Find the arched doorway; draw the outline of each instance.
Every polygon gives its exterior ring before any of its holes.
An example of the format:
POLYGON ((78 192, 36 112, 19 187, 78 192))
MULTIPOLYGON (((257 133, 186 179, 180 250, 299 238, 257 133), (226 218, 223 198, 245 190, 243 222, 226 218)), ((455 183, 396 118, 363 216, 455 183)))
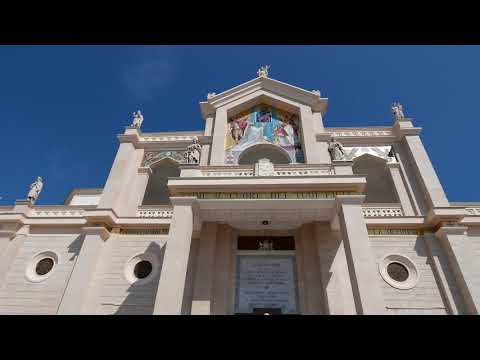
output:
POLYGON ((283 149, 281 147, 269 144, 260 144, 249 147, 240 154, 238 162, 239 165, 255 164, 258 160, 266 158, 270 160, 273 164, 288 164, 291 162, 288 153, 283 149))

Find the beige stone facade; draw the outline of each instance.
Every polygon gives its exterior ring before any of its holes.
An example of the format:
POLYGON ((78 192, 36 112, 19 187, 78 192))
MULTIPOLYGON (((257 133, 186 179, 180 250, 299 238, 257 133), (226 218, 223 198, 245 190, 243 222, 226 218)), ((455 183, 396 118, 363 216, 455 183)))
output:
POLYGON ((34 205, 31 200, 18 200, 14 206, 0 207, 0 314, 188 314, 215 315, 238 314, 477 314, 480 310, 480 203, 449 203, 420 137, 421 128, 415 127, 411 118, 396 115, 391 126, 356 128, 327 128, 322 122, 329 102, 316 91, 309 91, 269 78, 267 72, 250 81, 218 94, 211 94, 199 105, 205 124, 204 131, 157 133, 142 133, 139 120, 118 136, 119 148, 103 189, 74 189, 63 205, 53 206, 34 205), (328 151, 333 136, 342 146, 341 158, 337 158, 328 151))

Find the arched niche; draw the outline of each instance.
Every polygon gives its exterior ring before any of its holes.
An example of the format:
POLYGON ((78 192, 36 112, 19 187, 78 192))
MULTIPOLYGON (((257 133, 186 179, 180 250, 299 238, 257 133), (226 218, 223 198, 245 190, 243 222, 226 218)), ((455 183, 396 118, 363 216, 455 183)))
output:
POLYGON ((397 203, 398 201, 393 181, 386 165, 387 164, 387 160, 383 158, 368 154, 364 154, 354 159, 352 169, 354 174, 366 176, 367 183, 366 190, 366 196, 365 203, 397 203))
POLYGON ((273 164, 287 164, 291 163, 289 154, 282 148, 274 145, 268 144, 257 144, 259 145, 254 145, 248 148, 241 153, 238 160, 238 164, 241 165, 255 164, 258 160, 266 158, 270 160, 273 164))
POLYGON ((168 179, 170 177, 179 177, 180 175, 179 163, 171 158, 165 158, 150 165, 152 173, 149 178, 143 200, 142 205, 170 205, 169 192, 167 185, 168 179))

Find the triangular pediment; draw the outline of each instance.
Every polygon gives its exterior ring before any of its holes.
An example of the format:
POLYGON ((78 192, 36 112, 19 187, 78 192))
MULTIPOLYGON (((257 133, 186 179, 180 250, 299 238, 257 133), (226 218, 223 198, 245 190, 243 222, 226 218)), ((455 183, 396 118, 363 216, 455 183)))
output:
POLYGON ((207 100, 200 103, 203 118, 213 115, 218 108, 222 107, 235 102, 241 101, 241 99, 251 97, 256 94, 259 96, 267 97, 271 94, 277 98, 281 98, 285 100, 310 106, 313 112, 321 112, 323 117, 327 109, 328 99, 321 97, 318 93, 310 91, 267 77, 258 77, 256 78, 218 94, 210 94, 207 100))

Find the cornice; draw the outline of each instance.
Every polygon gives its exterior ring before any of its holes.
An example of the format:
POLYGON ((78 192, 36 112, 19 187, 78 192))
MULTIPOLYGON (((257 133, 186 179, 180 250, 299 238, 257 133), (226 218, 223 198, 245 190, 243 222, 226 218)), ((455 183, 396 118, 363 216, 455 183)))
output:
POLYGON ((328 98, 322 98, 317 94, 307 90, 267 77, 258 77, 220 93, 210 97, 205 101, 200 102, 201 113, 204 119, 214 116, 216 109, 251 93, 260 90, 264 90, 273 94, 293 100, 310 106, 314 112, 321 112, 322 116, 326 113, 328 102, 328 98))

